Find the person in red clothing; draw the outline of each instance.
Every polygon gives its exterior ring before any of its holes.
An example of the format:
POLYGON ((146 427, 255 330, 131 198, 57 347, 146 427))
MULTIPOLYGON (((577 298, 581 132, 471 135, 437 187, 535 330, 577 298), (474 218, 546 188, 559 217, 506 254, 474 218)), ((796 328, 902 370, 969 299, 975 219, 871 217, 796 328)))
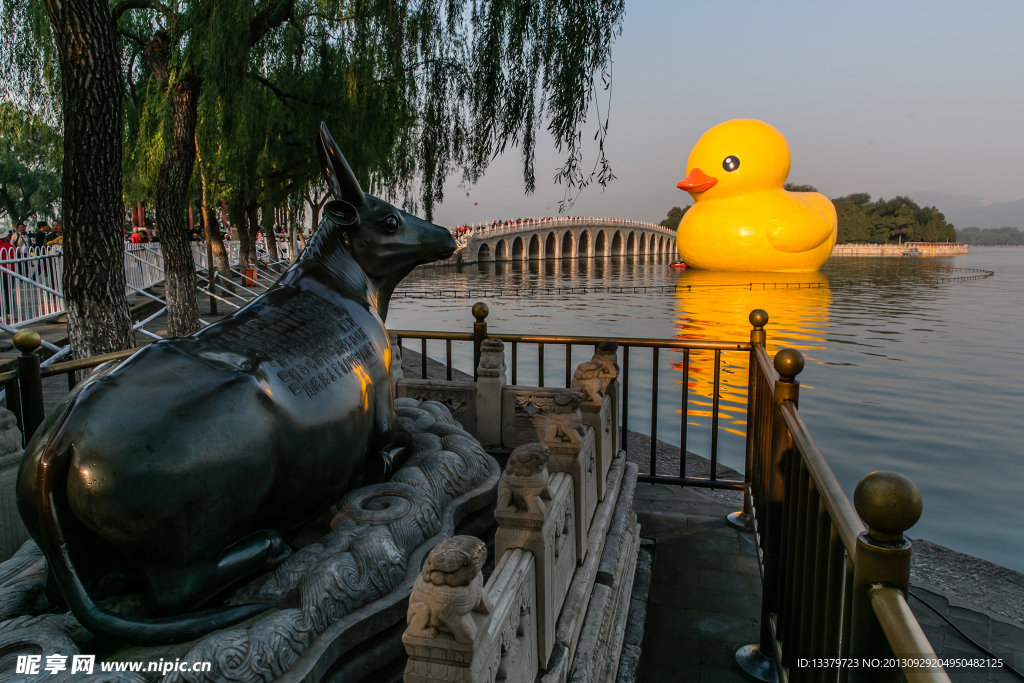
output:
MULTIPOLYGON (((11 276, 6 272, 0 271, 0 296, 4 303, 4 310, 11 310, 9 298, 11 289, 11 276)), ((9 235, 0 239, 0 261, 12 259, 16 256, 15 249, 9 240, 9 235)))
POLYGON ((6 260, 12 257, 14 248, 9 239, 9 235, 0 238, 0 260, 6 260))
POLYGON ((143 242, 142 236, 140 235, 140 231, 137 227, 133 232, 130 238, 130 242, 133 244, 139 244, 143 242))

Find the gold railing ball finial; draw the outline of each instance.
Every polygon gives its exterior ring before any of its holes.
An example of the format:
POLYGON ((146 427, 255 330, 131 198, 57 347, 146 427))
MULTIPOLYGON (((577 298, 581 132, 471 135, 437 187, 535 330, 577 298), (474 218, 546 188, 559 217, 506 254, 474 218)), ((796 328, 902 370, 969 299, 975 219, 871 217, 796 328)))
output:
POLYGON ((749 323, 756 329, 761 329, 768 323, 769 319, 768 313, 762 309, 754 309, 749 315, 749 323))
POLYGON ((854 505, 857 512, 869 529, 869 534, 873 540, 880 542, 902 542, 904 532, 914 526, 920 518, 923 507, 922 496, 917 486, 907 477, 899 473, 888 471, 877 471, 868 474, 857 484, 854 494, 854 505))
POLYGON ((13 345, 25 355, 29 355, 35 352, 41 346, 41 340, 40 336, 36 331, 29 329, 24 329, 17 332, 13 338, 13 345))
POLYGON ((489 307, 483 302, 476 302, 472 308, 472 313, 477 322, 483 322, 489 314, 489 307))
POLYGON ((786 383, 793 382, 795 377, 801 373, 804 368, 805 363, 803 355, 797 349, 787 348, 779 351, 774 357, 773 364, 780 376, 780 380, 786 383))

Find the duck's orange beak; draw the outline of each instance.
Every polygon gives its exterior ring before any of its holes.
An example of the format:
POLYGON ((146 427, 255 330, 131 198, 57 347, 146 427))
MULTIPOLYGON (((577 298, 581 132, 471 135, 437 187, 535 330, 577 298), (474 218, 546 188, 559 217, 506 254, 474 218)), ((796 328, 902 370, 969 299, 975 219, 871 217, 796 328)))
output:
POLYGON ((699 169, 695 167, 690 172, 684 180, 680 181, 676 186, 680 189, 691 193, 699 193, 707 190, 716 185, 718 181, 715 177, 709 176, 699 169))

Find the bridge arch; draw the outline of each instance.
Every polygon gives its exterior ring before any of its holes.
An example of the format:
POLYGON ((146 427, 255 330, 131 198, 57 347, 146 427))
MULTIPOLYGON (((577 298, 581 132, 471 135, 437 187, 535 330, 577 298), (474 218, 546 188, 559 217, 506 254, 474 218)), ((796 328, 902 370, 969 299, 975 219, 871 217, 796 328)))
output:
POLYGON ((477 261, 491 261, 491 248, 487 243, 483 243, 480 247, 477 254, 477 261))
POLYGON ((582 258, 586 258, 590 256, 591 246, 591 240, 589 232, 587 230, 583 230, 579 238, 577 255, 582 258))
POLYGON ((541 252, 541 245, 539 236, 536 233, 530 238, 528 255, 531 260, 539 259, 542 257, 541 252))
POLYGON ((604 257, 608 256, 607 251, 607 240, 605 230, 600 230, 597 234, 595 241, 594 255, 597 257, 604 257))
POLYGON ((615 231, 611 244, 611 255, 616 256, 620 256, 624 255, 623 248, 623 239, 620 231, 615 231))
POLYGON ((509 256, 508 251, 508 247, 505 240, 499 240, 495 248, 495 260, 508 260, 509 256))
POLYGON ((665 241, 664 237, 658 237, 658 253, 663 255, 665 252, 665 241))
POLYGON ((636 252, 636 244, 635 233, 630 232, 626 240, 625 249, 625 255, 630 256, 634 256, 636 252))
POLYGON ((545 241, 545 258, 553 258, 557 257, 557 240, 554 233, 549 232, 545 241))
POLYGON ((641 232, 639 239, 637 254, 641 255, 647 255, 647 248, 646 233, 641 232))
POLYGON ((517 236, 513 242, 512 251, 512 260, 522 260, 524 256, 525 246, 522 238, 517 236))
POLYGON ((573 236, 571 231, 566 231, 563 237, 561 254, 563 258, 571 257, 574 253, 573 248, 573 236))

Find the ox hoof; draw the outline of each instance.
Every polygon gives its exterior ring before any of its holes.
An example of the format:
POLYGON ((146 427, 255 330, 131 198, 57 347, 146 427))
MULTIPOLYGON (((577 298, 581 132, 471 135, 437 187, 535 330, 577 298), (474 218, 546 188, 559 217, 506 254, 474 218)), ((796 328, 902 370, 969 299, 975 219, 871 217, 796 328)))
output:
POLYGON ((265 565, 267 569, 275 569, 294 553, 290 547, 276 531, 272 531, 267 533, 270 538, 270 551, 265 565))

